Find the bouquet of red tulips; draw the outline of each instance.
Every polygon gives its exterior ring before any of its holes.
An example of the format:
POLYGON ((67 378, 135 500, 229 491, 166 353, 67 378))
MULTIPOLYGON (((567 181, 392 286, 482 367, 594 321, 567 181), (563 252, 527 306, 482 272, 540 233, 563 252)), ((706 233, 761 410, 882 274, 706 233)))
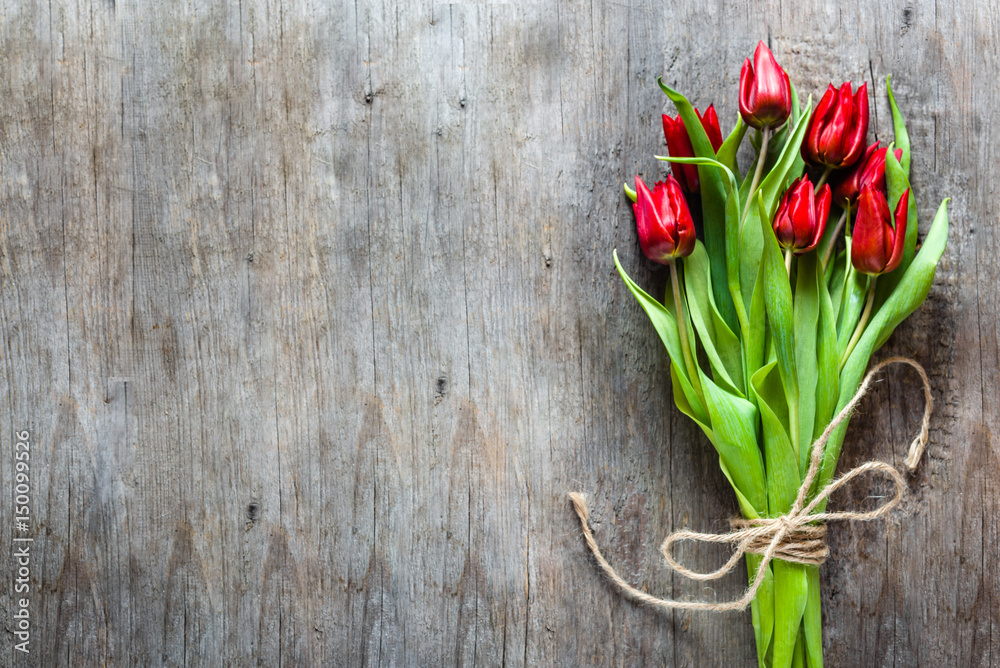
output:
MULTIPOLYGON (((782 517, 795 503, 817 444, 815 482, 801 491, 807 501, 831 483, 848 423, 837 415, 855 398, 871 356, 926 298, 947 238, 946 201, 942 203, 921 247, 917 249, 917 210, 909 182, 910 146, 906 128, 887 81, 895 138, 888 147, 867 143, 869 116, 867 85, 829 87, 816 109, 801 108, 794 88, 768 48, 761 42, 740 73, 739 119, 724 140, 713 106, 700 115, 682 94, 659 82, 680 115, 663 117, 663 127, 673 174, 650 189, 637 177, 634 190, 625 188, 634 205, 639 241, 647 258, 669 266, 671 282, 661 303, 630 279, 614 254, 618 271, 653 323, 668 352, 674 399, 678 408, 697 423, 718 452, 721 470, 731 484, 745 520, 782 517), (756 157, 744 177, 738 168, 737 152, 749 132, 756 157), (688 199, 700 197, 703 239, 698 239, 688 199), (816 440, 833 424, 823 443, 816 440)), ((821 599, 818 565, 777 557, 767 563, 751 604, 760 666, 822 666, 821 599)), ((747 568, 753 582, 762 556, 746 551, 747 568)), ((826 498, 806 512, 824 512, 826 498)))

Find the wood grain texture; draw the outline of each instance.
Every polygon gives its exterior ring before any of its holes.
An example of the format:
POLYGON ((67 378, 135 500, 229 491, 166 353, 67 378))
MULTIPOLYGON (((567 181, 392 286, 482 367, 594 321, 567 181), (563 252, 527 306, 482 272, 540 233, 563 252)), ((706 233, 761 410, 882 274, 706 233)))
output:
MULTIPOLYGON (((669 107, 654 82, 661 75, 701 107, 714 102, 726 127, 735 119, 738 70, 758 38, 767 39, 802 94, 820 94, 830 79, 871 83, 875 137, 892 136, 883 80, 890 73, 909 124, 922 233, 942 197, 952 196, 952 236, 927 304, 893 336, 884 352, 915 356, 932 374, 938 406, 931 443, 904 510, 887 522, 832 529, 833 559, 823 567, 826 651, 830 666, 1000 665, 998 538, 1000 459, 1000 270, 996 191, 1000 9, 986 2, 807 2, 378 3, 308 0, 162 3, 1 0, 0 10, 0 480, 0 616, 13 613, 10 489, 14 432, 31 430, 34 519, 33 653, 26 659, 4 645, 2 665, 673 666, 750 665, 755 656, 749 614, 654 613, 624 601, 602 580, 583 547, 566 494, 588 492, 596 537, 627 580, 662 595, 730 598, 741 589, 736 575, 710 589, 670 575, 655 548, 672 528, 723 529, 736 508, 709 444, 672 406, 665 355, 650 325, 613 270, 612 248, 639 283, 661 294, 667 276, 642 259, 621 181, 662 170, 651 155, 665 151, 658 115, 669 107)), ((847 438, 842 467, 876 457, 899 462, 921 412, 919 386, 907 371, 892 371, 866 401, 847 438)), ((680 557, 707 567, 723 554, 686 547, 680 557)), ((861 503, 877 489, 841 493, 834 505, 861 503)))

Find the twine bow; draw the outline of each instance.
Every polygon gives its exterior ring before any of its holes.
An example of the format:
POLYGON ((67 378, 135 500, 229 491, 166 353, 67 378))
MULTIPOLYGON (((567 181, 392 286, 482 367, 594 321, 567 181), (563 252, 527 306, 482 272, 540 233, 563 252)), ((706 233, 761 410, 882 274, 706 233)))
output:
POLYGON ((765 578, 767 566, 775 558, 798 563, 819 565, 824 562, 829 553, 824 541, 826 530, 825 522, 845 520, 870 521, 886 515, 900 503, 906 490, 905 481, 897 469, 888 463, 877 461, 867 462, 845 473, 822 489, 807 503, 808 494, 819 472, 826 444, 835 429, 845 420, 868 391, 874 375, 886 366, 903 362, 916 370, 923 383, 925 406, 920 432, 910 445, 905 464, 910 472, 916 469, 927 443, 933 403, 930 382, 922 366, 910 358, 894 357, 881 362, 868 372, 855 395, 813 444, 810 465, 791 510, 780 517, 732 520, 733 530, 728 533, 714 534, 683 530, 670 534, 660 548, 667 564, 686 578, 703 581, 719 579, 731 571, 746 553, 763 556, 752 583, 740 598, 730 602, 716 603, 662 599, 636 589, 623 580, 601 554, 588 524, 589 510, 585 497, 579 493, 571 493, 570 498, 580 521, 585 541, 604 573, 630 598, 657 608, 718 611, 743 610, 751 603, 765 578), (895 495, 887 502, 868 512, 845 511, 813 513, 815 509, 835 491, 852 480, 869 473, 882 473, 895 483, 895 495), (729 560, 718 569, 704 573, 690 570, 676 561, 671 554, 671 546, 683 540, 735 544, 735 549, 729 560))

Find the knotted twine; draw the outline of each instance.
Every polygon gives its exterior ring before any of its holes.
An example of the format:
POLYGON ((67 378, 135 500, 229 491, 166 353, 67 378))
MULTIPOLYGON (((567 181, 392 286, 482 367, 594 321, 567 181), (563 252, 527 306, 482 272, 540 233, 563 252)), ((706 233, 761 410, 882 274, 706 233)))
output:
POLYGON ((730 521, 734 529, 728 533, 714 534, 683 530, 670 534, 659 548, 669 567, 690 579, 705 581, 718 579, 731 572, 745 554, 763 555, 753 581, 739 599, 721 603, 670 600, 656 597, 632 587, 618 574, 601 554, 588 523, 589 511, 585 497, 579 493, 571 493, 570 498, 580 522, 585 542, 606 575, 628 598, 661 609, 722 611, 743 610, 751 603, 765 579, 767 566, 775 558, 798 563, 818 565, 824 562, 829 553, 824 541, 825 522, 846 520, 871 521, 887 514, 900 503, 906 490, 905 481, 897 469, 886 462, 870 461, 852 469, 827 485, 807 504, 806 499, 820 468, 826 444, 835 429, 845 420, 868 391, 873 377, 883 368, 895 363, 905 363, 916 370, 923 383, 925 406, 920 432, 910 445, 905 463, 910 473, 916 469, 927 443, 933 400, 928 375, 920 364, 910 358, 894 357, 881 362, 868 372, 855 395, 812 445, 810 466, 789 512, 776 518, 738 519, 730 521), (849 511, 812 513, 832 493, 852 480, 869 473, 883 474, 895 484, 895 494, 891 500, 868 512, 849 511), (676 561, 669 550, 673 544, 684 540, 735 544, 735 549, 729 560, 716 570, 705 573, 690 570, 676 561))

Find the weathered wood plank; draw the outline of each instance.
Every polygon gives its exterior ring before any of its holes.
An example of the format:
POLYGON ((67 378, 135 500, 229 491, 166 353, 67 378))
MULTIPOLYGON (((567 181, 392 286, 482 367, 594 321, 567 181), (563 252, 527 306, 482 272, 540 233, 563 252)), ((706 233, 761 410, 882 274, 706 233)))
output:
MULTIPOLYGON (((665 357, 654 333, 612 269, 613 247, 639 282, 661 293, 667 277, 642 258, 620 181, 662 171, 659 75, 732 123, 739 68, 758 38, 766 38, 802 93, 820 94, 831 76, 871 83, 876 137, 892 135, 882 83, 890 72, 909 123, 922 231, 942 197, 952 196, 953 232, 928 303, 891 339, 886 352, 913 355, 931 371, 939 407, 930 448, 903 513, 884 523, 833 529, 833 560, 823 567, 827 653, 831 665, 1000 665, 996 574, 1000 408, 995 378, 1000 368, 997 239, 993 180, 1000 15, 983 3, 756 2, 456 4, 248 0, 238 3, 0 3, 0 397, 0 444, 10 454, 17 431, 31 430, 33 503, 32 656, 2 651, 4 665, 444 665, 748 665, 755 657, 748 615, 657 614, 625 602, 604 583, 586 554, 565 496, 571 489, 589 492, 596 536, 628 580, 662 595, 727 598, 740 590, 739 575, 710 588, 673 577, 658 560, 657 543, 673 528, 721 529, 735 508, 709 445, 672 406, 665 357)), ((865 403, 844 449, 844 466, 875 457, 897 460, 920 415, 919 393, 907 371, 893 371, 865 403)), ((0 512, 0 573, 14 573, 12 515, 0 512)), ((686 548, 680 556, 706 566, 722 553, 686 548)), ((864 503, 872 489, 843 492, 836 504, 864 503)), ((10 489, 14 461, 0 456, 0 482, 10 489)), ((10 618, 15 606, 8 576, 0 608, 10 618)))

